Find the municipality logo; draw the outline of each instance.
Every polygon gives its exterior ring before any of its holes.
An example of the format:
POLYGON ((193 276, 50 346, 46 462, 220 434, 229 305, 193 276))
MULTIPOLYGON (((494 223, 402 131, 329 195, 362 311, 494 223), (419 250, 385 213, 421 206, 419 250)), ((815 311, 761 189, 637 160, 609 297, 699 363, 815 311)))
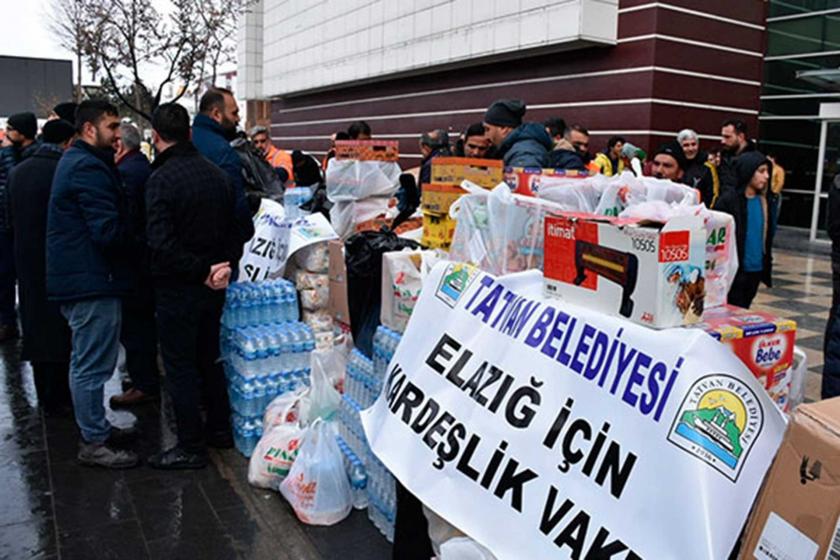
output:
POLYGON ((704 377, 695 382, 686 396, 674 420, 668 436, 670 442, 702 461, 735 482, 757 437, 763 428, 764 413, 759 400, 751 389, 743 382, 729 375, 713 374, 704 377))
POLYGON ((450 307, 454 308, 460 298, 467 290, 478 274, 478 269, 474 266, 463 263, 453 263, 448 265, 444 272, 436 293, 437 297, 450 307))

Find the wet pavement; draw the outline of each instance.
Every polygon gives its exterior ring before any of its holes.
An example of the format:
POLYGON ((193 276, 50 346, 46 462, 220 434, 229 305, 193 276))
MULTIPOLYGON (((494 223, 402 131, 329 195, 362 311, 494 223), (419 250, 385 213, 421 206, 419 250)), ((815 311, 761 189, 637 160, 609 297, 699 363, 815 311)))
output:
MULTIPOLYGON (((17 342, 0 345, 0 517, 0 559, 213 559, 268 559, 277 560, 366 559, 374 560, 391 558, 391 547, 361 512, 354 512, 346 521, 329 528, 302 526, 279 494, 252 488, 247 483, 247 460, 233 450, 211 452, 212 464, 202 471, 164 472, 144 467, 122 471, 112 471, 82 467, 75 462, 78 438, 73 418, 45 418, 39 413, 30 366, 18 361, 19 349, 17 342)), ((112 423, 122 427, 136 423, 142 431, 141 438, 134 448, 144 457, 173 442, 171 415, 165 405, 149 404, 130 412, 108 412, 112 423)), ((106 388, 109 395, 119 391, 119 377, 117 373, 106 388)))

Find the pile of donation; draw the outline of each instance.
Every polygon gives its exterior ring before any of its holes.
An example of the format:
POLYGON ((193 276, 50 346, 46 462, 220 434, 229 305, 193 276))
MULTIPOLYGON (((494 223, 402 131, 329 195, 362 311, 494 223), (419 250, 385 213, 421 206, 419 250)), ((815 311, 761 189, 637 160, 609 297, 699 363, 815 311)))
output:
POLYGON ((407 511, 439 559, 494 558, 821 558, 840 553, 839 516, 840 402, 804 403, 805 354, 795 347, 796 323, 769 314, 727 306, 725 299, 738 267, 733 218, 703 206, 694 188, 628 173, 612 177, 538 169, 503 168, 499 161, 444 157, 432 160, 432 182, 421 186, 421 208, 395 232, 388 227, 398 213, 392 199, 402 183, 395 142, 340 141, 326 173, 330 219, 266 199, 255 219, 256 232, 240 264, 240 281, 229 288, 222 337, 238 450, 249 459, 249 483, 280 492, 304 524, 332 525, 359 508, 399 551, 407 511))

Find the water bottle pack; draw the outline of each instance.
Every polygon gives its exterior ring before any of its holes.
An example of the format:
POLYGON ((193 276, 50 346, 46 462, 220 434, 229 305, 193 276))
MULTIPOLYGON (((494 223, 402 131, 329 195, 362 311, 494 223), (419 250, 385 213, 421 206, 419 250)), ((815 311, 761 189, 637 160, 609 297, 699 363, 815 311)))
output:
POLYGON ((276 279, 256 283, 246 282, 233 283, 228 287, 222 321, 223 326, 230 329, 241 327, 272 323, 299 321, 299 313, 296 290, 293 283, 284 279, 276 279))
POLYGON ((362 408, 367 408, 372 405, 381 390, 382 382, 374 376, 374 362, 363 354, 357 349, 353 349, 348 359, 345 381, 346 393, 356 402, 360 404, 362 408))
POLYGON ((228 381, 230 403, 233 413, 233 428, 236 447, 248 457, 262 434, 262 416, 269 403, 279 395, 296 390, 310 382, 310 354, 315 347, 315 335, 309 326, 299 322, 297 295, 293 283, 282 279, 256 283, 234 283, 228 288, 220 335, 220 348, 228 381))
POLYGON ((247 457, 249 458, 261 437, 263 432, 262 419, 260 416, 243 416, 234 412, 232 415, 232 419, 234 443, 237 449, 247 457))
POLYGON ((373 375, 381 382, 387 377, 387 369, 395 353, 401 339, 401 333, 393 330, 381 324, 375 332, 373 344, 373 375))
POLYGON ((355 509, 364 509, 368 507, 367 485, 368 481, 367 472, 365 468, 363 460, 352 450, 347 442, 339 434, 336 438, 340 451, 341 449, 345 471, 348 475, 353 495, 353 504, 355 509))

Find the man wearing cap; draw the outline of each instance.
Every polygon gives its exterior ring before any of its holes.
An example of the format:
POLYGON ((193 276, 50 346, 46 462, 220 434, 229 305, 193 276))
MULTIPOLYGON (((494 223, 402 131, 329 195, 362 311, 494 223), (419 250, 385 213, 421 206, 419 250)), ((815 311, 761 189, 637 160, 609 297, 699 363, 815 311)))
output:
POLYGON ((676 182, 681 182, 684 175, 684 171, 686 163, 684 154, 678 142, 672 141, 661 145, 655 153, 651 169, 651 173, 657 178, 662 179, 667 179, 676 182))
POLYGON ((10 217, 15 241, 14 248, 15 265, 20 282, 19 292, 21 324, 23 339, 21 358, 31 363, 40 408, 48 415, 68 414, 72 409, 68 380, 71 343, 71 334, 66 320, 61 314, 58 303, 48 301, 46 290, 46 238, 48 206, 53 178, 61 156, 75 135, 74 125, 58 118, 45 123, 42 132, 42 143, 31 157, 14 168, 9 176, 8 187, 10 217))
POLYGON ((486 135, 497 148, 497 155, 503 158, 505 166, 518 167, 535 167, 540 168, 545 166, 547 155, 553 146, 553 141, 542 124, 536 123, 522 123, 526 110, 525 102, 515 99, 511 100, 499 100, 493 103, 485 113, 484 124, 486 135))
POLYGON ((15 289, 16 277, 14 265, 13 240, 8 206, 7 181, 12 168, 36 152, 38 145, 35 140, 37 132, 37 118, 32 112, 12 114, 6 123, 6 138, 10 145, 4 146, 0 152, 0 342, 17 337, 18 333, 15 305, 15 289))

